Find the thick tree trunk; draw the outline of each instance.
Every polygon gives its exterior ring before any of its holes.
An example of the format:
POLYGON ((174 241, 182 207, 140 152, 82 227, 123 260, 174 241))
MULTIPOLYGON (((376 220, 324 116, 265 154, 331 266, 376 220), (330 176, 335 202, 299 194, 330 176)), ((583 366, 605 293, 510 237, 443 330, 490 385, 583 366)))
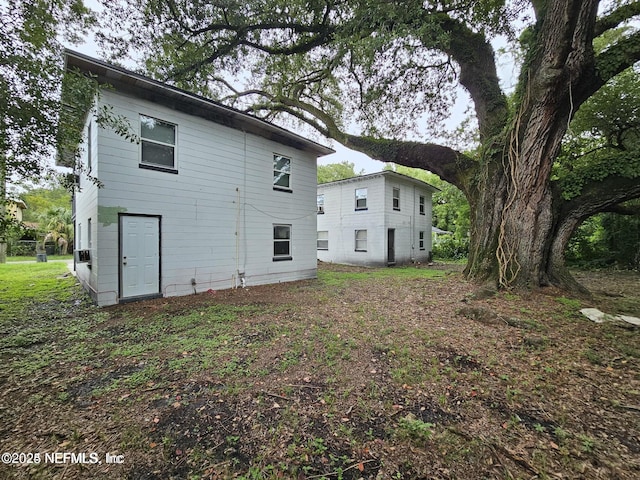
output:
POLYGON ((524 70, 519 98, 519 106, 504 139, 502 151, 485 160, 488 165, 492 165, 495 173, 483 174, 478 178, 476 192, 469 195, 474 218, 471 252, 466 272, 470 277, 480 280, 494 279, 499 287, 534 288, 550 285, 573 289, 577 286, 564 267, 563 254, 564 248, 577 224, 560 224, 563 219, 558 214, 557 199, 553 194, 550 180, 553 163, 560 150, 562 138, 576 108, 573 93, 583 87, 579 80, 593 65, 590 31, 595 18, 597 2, 590 0, 583 2, 569 0, 544 2, 537 11, 540 20, 536 34, 536 43, 539 47, 524 70))
POLYGON ((547 266, 547 274, 549 282, 554 285, 562 286, 570 291, 587 295, 589 294, 588 290, 576 281, 570 273, 565 263, 565 253, 568 242, 577 228, 584 221, 574 214, 572 214, 566 217, 558 219, 551 241, 550 249, 547 266))
MULTIPOLYGON (((495 283, 499 287, 528 289, 551 285, 574 291, 584 291, 572 278, 564 264, 564 252, 571 235, 583 220, 606 207, 604 202, 588 203, 594 192, 588 192, 574 202, 567 202, 555 191, 551 179, 552 166, 559 153, 562 139, 574 114, 583 102, 610 78, 631 64, 625 55, 602 55, 598 64, 592 45, 595 30, 606 29, 616 15, 605 17, 605 22, 596 25, 597 0, 546 0, 535 3, 536 25, 528 30, 525 47, 527 51, 511 117, 506 99, 499 88, 492 49, 482 36, 456 20, 446 17, 441 26, 450 36, 444 50, 460 67, 460 82, 473 98, 478 120, 482 154, 478 162, 448 148, 433 145, 344 135, 335 137, 347 146, 362 151, 382 160, 429 170, 462 189, 470 203, 471 217, 470 253, 465 273, 472 280, 495 283)), ((610 200, 612 206, 624 198, 632 198, 634 186, 626 184, 617 198, 610 193, 622 183, 615 178, 601 197, 610 200)), ((634 56, 640 47, 636 37, 623 45, 634 56)), ((640 10, 640 6, 633 6, 632 13, 640 10)))
MULTIPOLYGON (((509 175, 502 174, 498 168, 494 174, 488 174, 478 192, 471 200, 472 222, 470 253, 465 273, 469 278, 482 282, 494 282, 497 287, 533 288, 556 283, 557 275, 551 275, 549 257, 554 237, 555 221, 551 191, 547 185, 530 184, 525 186, 514 184, 509 175)), ((532 172, 537 167, 531 166, 532 172)))

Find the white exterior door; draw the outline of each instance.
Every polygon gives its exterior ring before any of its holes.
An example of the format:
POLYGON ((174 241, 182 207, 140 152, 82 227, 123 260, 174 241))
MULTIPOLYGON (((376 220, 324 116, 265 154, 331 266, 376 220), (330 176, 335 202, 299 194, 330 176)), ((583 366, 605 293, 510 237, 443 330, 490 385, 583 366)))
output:
POLYGON ((160 270, 160 217, 153 217, 129 215, 121 215, 120 220, 120 258, 121 298, 155 295, 159 294, 160 270))

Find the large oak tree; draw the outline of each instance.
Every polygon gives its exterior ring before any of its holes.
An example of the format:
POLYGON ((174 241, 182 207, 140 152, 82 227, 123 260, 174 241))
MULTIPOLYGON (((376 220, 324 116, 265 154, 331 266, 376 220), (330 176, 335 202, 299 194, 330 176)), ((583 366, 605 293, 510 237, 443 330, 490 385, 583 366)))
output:
MULTIPOLYGON (((578 192, 567 198, 551 174, 569 123, 582 104, 610 80, 640 60, 640 33, 632 29, 602 52, 595 52, 594 40, 640 14, 639 1, 557 0, 437 0, 252 0, 248 1, 160 0, 103 0, 113 14, 112 26, 126 29, 112 46, 145 53, 147 70, 155 76, 215 97, 268 118, 284 113, 305 121, 326 136, 380 160, 429 170, 462 189, 471 207, 471 244, 466 274, 474 280, 495 282, 499 285, 528 288, 549 285, 577 288, 565 266, 563 253, 570 236, 585 218, 640 195, 640 168, 636 159, 628 158, 634 168, 606 170, 595 178, 583 178, 578 192), (457 85, 464 87, 472 99, 479 132, 479 147, 474 157, 448 146, 408 140, 421 124, 417 120, 424 114, 444 116, 457 85), (490 42, 500 36, 518 45, 522 54, 519 78, 514 94, 508 99, 498 79, 495 53, 490 42), (237 89, 248 74, 249 89, 237 89)), ((611 164, 620 162, 619 152, 611 151, 611 164)))

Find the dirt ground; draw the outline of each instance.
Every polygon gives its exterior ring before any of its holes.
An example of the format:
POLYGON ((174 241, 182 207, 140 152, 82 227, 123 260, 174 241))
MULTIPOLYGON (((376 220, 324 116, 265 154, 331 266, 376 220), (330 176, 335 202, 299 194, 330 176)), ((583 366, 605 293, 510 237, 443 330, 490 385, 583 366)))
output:
POLYGON ((62 461, 0 466, 0 478, 38 479, 89 478, 168 479, 199 478, 294 479, 640 479, 640 329, 623 323, 595 324, 580 316, 578 309, 594 306, 608 312, 640 316, 640 275, 636 272, 576 272, 576 277, 594 293, 593 299, 572 299, 555 290, 525 293, 483 291, 463 279, 457 266, 438 264, 400 275, 352 267, 321 265, 320 279, 148 301, 100 309, 83 306, 46 320, 66 325, 61 335, 19 348, 0 350, 0 442, 3 452, 97 452, 99 463, 62 461), (232 312, 221 335, 213 322, 207 341, 215 341, 208 365, 187 347, 173 347, 182 337, 176 321, 198 312, 206 320, 215 306, 218 323, 223 312, 232 312), (36 363, 46 350, 61 353, 39 367, 16 371, 20 356, 36 363), (148 335, 141 327, 166 322, 167 328, 148 335), (136 384, 132 381, 154 365, 153 376, 136 384), (121 456, 122 463, 107 463, 107 453, 121 456), (125 344, 130 349, 127 355, 112 353, 125 344), (153 351, 143 349, 149 342, 159 342, 153 351), (81 317, 88 320, 70 330, 81 317), (171 342, 160 341, 171 332, 171 342))

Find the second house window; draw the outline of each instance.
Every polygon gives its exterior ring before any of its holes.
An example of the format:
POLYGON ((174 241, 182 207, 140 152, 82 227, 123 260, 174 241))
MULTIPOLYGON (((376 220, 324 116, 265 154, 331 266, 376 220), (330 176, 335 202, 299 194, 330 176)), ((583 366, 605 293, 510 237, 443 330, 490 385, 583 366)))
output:
POLYGON ((355 210, 366 210, 367 208, 367 188, 361 188, 355 190, 355 210))
POLYGON ((318 231, 317 234, 317 249, 320 250, 328 250, 328 231, 318 231))
POLYGON ((400 189, 398 188, 393 188, 393 198, 392 202, 393 210, 395 210, 399 211, 400 209, 400 189))
POLYGON ((152 165, 171 169, 175 169, 175 138, 176 126, 167 122, 143 115, 140 115, 141 129, 141 163, 144 165, 152 165))
POLYGON ((291 174, 291 159, 274 153, 273 168, 273 183, 274 189, 279 189, 290 190, 291 188, 290 178, 291 174))

